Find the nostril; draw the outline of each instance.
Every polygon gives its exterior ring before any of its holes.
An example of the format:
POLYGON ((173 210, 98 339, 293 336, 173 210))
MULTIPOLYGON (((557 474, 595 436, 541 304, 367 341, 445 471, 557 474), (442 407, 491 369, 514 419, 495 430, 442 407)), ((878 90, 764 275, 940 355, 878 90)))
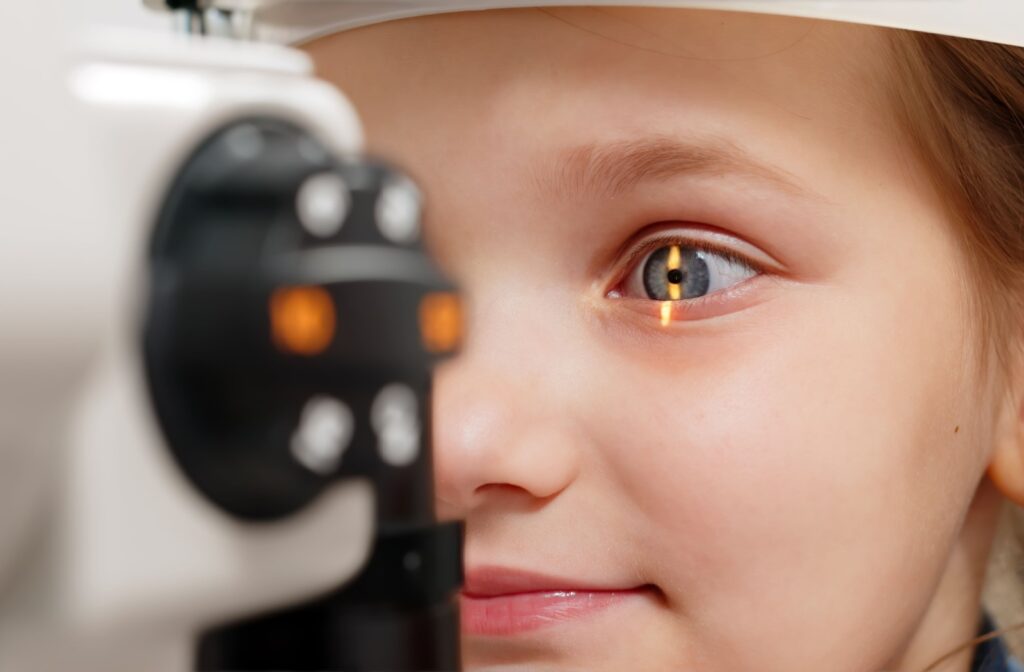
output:
POLYGON ((523 513, 537 511, 544 507, 557 495, 541 496, 527 488, 507 483, 488 483, 477 487, 474 491, 475 506, 485 508, 498 507, 508 510, 513 510, 523 513))
POLYGON ((479 486, 474 490, 474 494, 478 494, 486 492, 493 493, 524 494, 530 495, 529 491, 520 486, 507 483, 488 483, 479 486))

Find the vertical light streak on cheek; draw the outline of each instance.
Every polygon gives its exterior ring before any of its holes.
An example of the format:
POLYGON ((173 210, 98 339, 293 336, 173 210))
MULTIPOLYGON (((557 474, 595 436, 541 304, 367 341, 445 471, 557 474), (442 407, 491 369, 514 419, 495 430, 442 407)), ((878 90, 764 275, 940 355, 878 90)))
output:
POLYGON ((661 322, 662 326, 668 326, 671 321, 672 301, 663 301, 661 305, 661 322))

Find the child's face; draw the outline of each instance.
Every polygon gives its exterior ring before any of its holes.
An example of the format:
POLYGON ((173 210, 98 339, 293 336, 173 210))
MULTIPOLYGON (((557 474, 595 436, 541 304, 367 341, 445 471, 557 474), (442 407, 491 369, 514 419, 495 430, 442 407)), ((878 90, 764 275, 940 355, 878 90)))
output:
MULTIPOLYGON (((991 424, 987 395, 970 368, 958 250, 941 205, 908 152, 900 149, 880 86, 885 70, 881 29, 786 18, 684 10, 558 9, 451 15, 384 24, 329 38, 310 48, 325 75, 349 94, 365 120, 370 150, 407 169, 426 192, 428 243, 467 299, 468 340, 464 353, 437 374, 435 440, 439 514, 467 519, 466 572, 497 565, 561 578, 565 588, 643 588, 600 610, 578 613, 571 600, 504 635, 469 632, 464 643, 467 668, 520 664, 532 670, 872 671, 895 665, 941 586, 969 584, 949 558, 986 465, 991 424), (754 263, 758 272, 713 252, 696 256, 691 245, 702 241, 754 263), (674 291, 683 297, 669 315, 661 302, 674 291)), ((944 606, 967 615, 945 634, 972 637, 975 613, 969 585, 962 604, 944 606)), ((959 641, 940 637, 927 652, 936 655, 959 641)))

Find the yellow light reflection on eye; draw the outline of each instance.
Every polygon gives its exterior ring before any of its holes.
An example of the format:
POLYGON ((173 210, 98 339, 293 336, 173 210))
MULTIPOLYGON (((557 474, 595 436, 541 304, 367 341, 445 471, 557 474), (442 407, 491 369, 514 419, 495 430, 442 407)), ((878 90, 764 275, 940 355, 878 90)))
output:
MULTIPOLYGON (((681 258, 680 247, 677 245, 672 245, 670 248, 666 272, 674 270, 680 270, 681 264, 681 258)), ((678 300, 682 298, 681 293, 681 287, 679 283, 670 282, 668 285, 668 292, 671 300, 678 300)), ((664 324, 666 311, 663 306, 662 313, 662 319, 664 324)))
POLYGON ((668 326, 671 321, 672 301, 663 301, 661 305, 661 322, 662 326, 668 326))

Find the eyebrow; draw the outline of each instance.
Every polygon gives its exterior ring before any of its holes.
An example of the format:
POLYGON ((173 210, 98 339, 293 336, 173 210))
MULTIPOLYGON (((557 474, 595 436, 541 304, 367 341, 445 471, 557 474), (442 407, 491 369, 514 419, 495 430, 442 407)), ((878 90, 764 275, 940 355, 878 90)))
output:
POLYGON ((602 196, 613 199, 646 181, 686 175, 718 175, 735 174, 761 181, 794 195, 819 200, 823 199, 803 186, 792 174, 779 167, 760 162, 731 141, 718 137, 686 139, 661 135, 606 143, 588 143, 561 150, 556 156, 550 181, 538 178, 543 189, 562 199, 602 196))

